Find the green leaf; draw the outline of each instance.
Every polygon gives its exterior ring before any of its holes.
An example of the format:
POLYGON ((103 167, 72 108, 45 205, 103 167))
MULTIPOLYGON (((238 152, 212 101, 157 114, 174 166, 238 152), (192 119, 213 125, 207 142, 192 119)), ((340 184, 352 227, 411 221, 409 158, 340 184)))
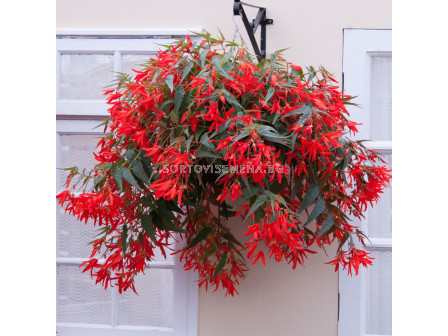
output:
POLYGON ((141 161, 143 164, 143 166, 147 175, 151 176, 153 173, 153 171, 150 160, 149 159, 147 156, 143 156, 141 161))
POLYGON ((191 233, 182 228, 176 225, 170 220, 166 218, 165 218, 164 223, 165 225, 165 229, 169 231, 177 232, 187 234, 191 233))
POLYGON ((178 116, 177 115, 174 111, 171 111, 169 114, 171 122, 174 124, 178 124, 179 120, 178 116))
POLYGON ((174 78, 173 75, 168 75, 166 78, 165 82, 170 89, 170 90, 172 93, 174 88, 173 86, 173 82, 174 78))
POLYGON ((256 210, 266 201, 267 197, 264 193, 263 195, 260 195, 254 203, 251 208, 245 219, 244 218, 243 222, 256 210))
POLYGON ((228 42, 224 45, 227 47, 230 47, 228 46, 233 47, 237 47, 240 46, 236 43, 234 42, 228 42))
POLYGON ((184 88, 181 86, 179 86, 176 91, 174 101, 174 112, 177 114, 181 105, 185 92, 184 88))
POLYGON ((175 63, 176 64, 172 67, 177 68, 179 65, 180 64, 186 59, 183 57, 182 57, 175 63))
POLYGON ((310 68, 306 67, 307 68, 309 77, 308 76, 308 81, 312 81, 312 80, 315 76, 314 68, 312 66, 308 67, 310 68))
POLYGON ((214 253, 216 252, 216 245, 214 244, 212 244, 210 248, 203 254, 199 260, 202 261, 209 257, 210 256, 214 253))
MULTIPOLYGON (((172 220, 175 220, 175 217, 171 211, 167 210, 166 205, 168 202, 162 199, 158 199, 160 200, 157 200, 157 204, 158 208, 157 209, 160 215, 160 221, 163 223, 159 223, 164 229, 165 230, 184 233, 189 233, 189 232, 178 226, 173 223, 172 220)), ((154 217, 153 215, 153 221, 158 220, 159 220, 158 216, 154 217)))
POLYGON ((138 183, 135 179, 131 172, 128 168, 122 168, 121 172, 123 179, 135 187, 140 190, 142 190, 138 183))
MULTIPOLYGON (((275 116, 274 116, 272 121, 271 124, 276 124, 276 123, 281 116, 280 114, 276 113, 275 112, 275 116)), ((271 116, 273 115, 272 113, 271 116)))
POLYGON ((189 151, 191 144, 192 141, 194 137, 192 134, 187 141, 186 144, 186 152, 190 152, 189 151))
POLYGON ((143 165, 140 161, 135 161, 132 166, 132 173, 145 184, 149 185, 149 178, 145 172, 143 165))
MULTIPOLYGON (((231 209, 236 211, 238 206, 252 197, 256 194, 257 194, 259 190, 257 188, 253 188, 255 189, 248 190, 245 192, 243 196, 236 201, 234 207, 231 209)), ((245 179, 244 181, 246 181, 245 179)))
POLYGON ((235 244, 241 247, 241 248, 245 248, 244 247, 230 232, 225 232, 221 234, 222 237, 235 244))
POLYGON ((231 93, 224 89, 222 91, 224 94, 226 101, 228 101, 233 107, 238 108, 242 110, 244 110, 244 108, 243 107, 231 93))
POLYGON ((299 214, 305 209, 310 206, 315 199, 316 199, 319 194, 319 187, 315 184, 310 184, 310 185, 306 193, 298 211, 297 214, 299 214))
POLYGON ((141 222, 143 229, 147 232, 154 243, 155 245, 156 243, 156 239, 155 235, 151 216, 146 214, 142 214, 144 215, 141 215, 141 222))
POLYGON ((162 219, 157 212, 152 212, 151 215, 152 219, 152 223, 158 228, 161 230, 165 231, 166 229, 164 223, 162 219))
POLYGON ((127 243, 127 231, 128 229, 126 224, 125 224, 122 229, 121 238, 123 252, 125 255, 127 247, 126 241, 127 243))
POLYGON ((319 234, 317 237, 319 238, 320 237, 331 228, 334 224, 334 218, 332 214, 330 212, 324 224, 323 225, 319 234))
POLYGON ((307 113, 303 113, 301 117, 299 119, 297 123, 300 124, 302 124, 310 117, 311 113, 312 110, 310 109, 307 113))
POLYGON ((205 132, 201 138, 200 141, 201 145, 202 144, 206 147, 214 151, 215 149, 214 145, 210 142, 208 141, 210 140, 209 136, 207 132, 205 132))
POLYGON ((100 183, 104 180, 105 177, 103 176, 95 176, 94 179, 94 183, 93 187, 97 192, 100 183))
POLYGON ((309 116, 310 112, 311 112, 311 108, 310 107, 305 105, 305 106, 300 107, 300 108, 290 112, 287 114, 282 116, 281 119, 283 119, 290 116, 294 115, 301 114, 309 116))
POLYGON ((134 160, 137 155, 136 151, 133 149, 128 149, 124 155, 129 161, 130 161, 134 160))
POLYGON ((314 207, 306 222, 305 221, 304 226, 308 225, 308 224, 323 212, 326 208, 326 203, 322 198, 318 198, 314 207))
POLYGON ((275 89, 274 87, 270 87, 268 90, 267 94, 264 100, 265 100, 265 104, 267 104, 267 103, 273 95, 275 93, 275 89))
POLYGON ((162 69, 159 69, 155 74, 152 80, 151 79, 151 83, 155 81, 161 73, 162 71, 162 69))
POLYGON ((291 199, 295 197, 298 193, 302 187, 303 186, 302 183, 298 182, 294 185, 294 186, 291 192, 290 197, 291 199))
POLYGON ((215 153, 212 152, 206 149, 201 147, 197 152, 195 155, 197 157, 207 157, 216 158, 220 158, 220 156, 215 153))
POLYGON ((174 211, 181 214, 184 214, 184 212, 175 204, 171 201, 165 201, 165 203, 167 210, 174 211))
POLYGON ((232 142, 236 142, 249 135, 251 130, 249 128, 245 128, 244 130, 243 128, 243 131, 239 133, 236 137, 232 139, 232 142))
POLYGON ((123 184, 121 170, 119 167, 114 167, 113 174, 114 179, 117 185, 122 192, 123 189, 123 184))
POLYGON ((285 145, 289 145, 288 142, 289 142, 287 136, 280 135, 277 131, 277 130, 270 126, 266 125, 261 125, 258 127, 258 131, 261 136, 267 140, 285 145))
POLYGON ((179 111, 184 111, 188 106, 193 104, 194 102, 191 101, 192 91, 187 91, 182 100, 182 102, 179 108, 179 111))
POLYGON ((234 80, 235 79, 231 77, 216 61, 214 64, 215 69, 216 68, 217 73, 224 77, 230 80, 234 80))
POLYGON ((197 235, 192 239, 190 243, 186 249, 187 250, 191 248, 196 245, 203 240, 206 239, 207 235, 212 231, 212 228, 210 227, 204 227, 203 229, 199 231, 197 235))
POLYGON ((205 130, 206 129, 200 128, 198 128, 195 132, 195 140, 198 141, 199 141, 199 139, 203 132, 204 134, 205 130))
POLYGON ((158 212, 161 216, 163 221, 166 222, 170 222, 170 221, 175 219, 174 215, 170 212, 167 210, 166 205, 167 201, 163 199, 158 199, 157 201, 156 199, 157 209, 158 212))
POLYGON ((221 257, 216 270, 211 280, 213 280, 219 273, 222 270, 226 263, 227 259, 227 255, 228 254, 224 253, 223 254, 221 257))
POLYGON ((208 50, 206 49, 202 49, 200 53, 201 67, 204 67, 207 53, 208 53, 208 50))
POLYGON ((335 168, 340 172, 343 172, 347 166, 347 165, 349 161, 348 157, 347 156, 343 158, 335 168))

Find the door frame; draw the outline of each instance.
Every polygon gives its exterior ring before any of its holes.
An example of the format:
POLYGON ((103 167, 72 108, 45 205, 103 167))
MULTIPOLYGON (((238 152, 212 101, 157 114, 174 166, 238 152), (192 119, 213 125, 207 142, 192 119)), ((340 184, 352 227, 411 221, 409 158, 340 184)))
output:
MULTIPOLYGON (((358 127, 359 133, 355 135, 353 139, 370 139, 370 72, 371 56, 388 55, 392 53, 392 31, 388 29, 344 29, 343 50, 343 87, 347 95, 356 96, 353 102, 358 104, 362 107, 348 106, 347 109, 353 121, 364 124, 358 127)), ((349 276, 345 270, 339 270, 339 303, 338 336, 366 336, 366 285, 367 269, 360 267, 358 276, 349 276)), ((392 141, 371 141, 367 143, 367 147, 389 155, 392 151, 392 141)), ((381 248, 392 248, 392 239, 378 238, 365 243, 368 247, 381 248)), ((367 219, 367 213, 365 218, 358 223, 363 232, 368 234, 367 219)))

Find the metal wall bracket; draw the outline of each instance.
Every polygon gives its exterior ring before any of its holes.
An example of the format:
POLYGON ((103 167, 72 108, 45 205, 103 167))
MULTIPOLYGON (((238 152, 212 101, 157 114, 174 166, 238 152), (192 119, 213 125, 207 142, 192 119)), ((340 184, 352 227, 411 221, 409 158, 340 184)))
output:
POLYGON ((248 4, 244 3, 239 0, 234 0, 233 11, 234 15, 240 15, 242 19, 250 40, 255 53, 259 62, 266 57, 266 24, 273 24, 273 19, 266 18, 266 8, 261 7, 248 4), (249 22, 249 21, 243 7, 243 5, 259 9, 256 18, 249 22), (259 25, 261 28, 261 35, 260 48, 258 45, 255 37, 255 33, 259 25))

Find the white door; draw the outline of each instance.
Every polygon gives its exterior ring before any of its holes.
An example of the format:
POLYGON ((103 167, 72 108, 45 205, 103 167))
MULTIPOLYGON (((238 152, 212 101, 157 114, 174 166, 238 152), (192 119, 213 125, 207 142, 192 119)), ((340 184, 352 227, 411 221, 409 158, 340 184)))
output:
MULTIPOLYGON (((355 139, 371 139, 367 146, 380 152, 390 168, 392 163, 392 139, 391 135, 392 91, 392 34, 390 30, 344 29, 344 53, 343 60, 344 88, 347 94, 358 97, 353 101, 361 107, 350 106, 349 111, 352 120, 363 123, 355 139)), ((362 269, 358 276, 349 277, 342 269, 339 273, 339 286, 340 302, 338 336, 392 335, 392 233, 391 210, 391 187, 385 191, 378 203, 369 209, 364 220, 358 223, 370 239, 365 248, 375 259, 369 269, 362 269)))

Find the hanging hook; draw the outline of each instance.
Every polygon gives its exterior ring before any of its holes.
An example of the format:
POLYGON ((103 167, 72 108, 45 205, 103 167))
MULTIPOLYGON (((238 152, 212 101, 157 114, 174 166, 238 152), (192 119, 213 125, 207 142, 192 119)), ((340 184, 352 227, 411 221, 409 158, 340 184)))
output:
POLYGON ((266 57, 266 24, 273 24, 273 19, 266 19, 266 8, 252 5, 244 3, 239 0, 234 0, 233 9, 234 16, 239 15, 241 16, 253 48, 259 62, 266 57), (250 24, 243 7, 243 4, 251 7, 259 9, 258 13, 255 19, 251 22, 250 24), (258 45, 255 37, 255 33, 259 25, 261 26, 261 35, 260 48, 258 45))
MULTIPOLYGON (((247 49, 248 49, 245 41, 242 35, 241 34, 238 23, 235 21, 235 17, 233 14, 232 19, 233 23, 234 21, 235 31, 233 37, 233 42, 236 42, 238 35, 241 40, 241 44, 247 49)), ((233 45, 231 48, 232 52, 235 48, 233 45)))

